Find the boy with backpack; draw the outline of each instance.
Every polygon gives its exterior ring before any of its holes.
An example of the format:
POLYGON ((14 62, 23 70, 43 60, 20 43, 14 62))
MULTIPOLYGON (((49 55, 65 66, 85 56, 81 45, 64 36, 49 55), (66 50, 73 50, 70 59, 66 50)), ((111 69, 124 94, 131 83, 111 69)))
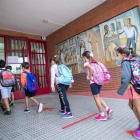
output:
POLYGON ((21 75, 21 83, 24 88, 24 93, 25 99, 26 109, 24 111, 25 113, 29 113, 30 111, 28 103, 28 98, 30 98, 33 102, 37 104, 38 113, 42 112, 43 108, 43 104, 38 102, 34 97, 36 95, 34 94, 38 92, 38 85, 36 79, 36 77, 30 72, 29 67, 29 63, 27 62, 25 62, 22 64, 23 72, 21 75))
POLYGON ((8 98, 10 98, 10 95, 12 87, 13 86, 15 82, 15 78, 14 76, 10 71, 6 70, 5 66, 6 64, 4 60, 0 60, 0 87, 2 98, 4 102, 4 106, 1 107, 2 110, 5 111, 4 115, 11 115, 11 111, 9 105, 8 98))

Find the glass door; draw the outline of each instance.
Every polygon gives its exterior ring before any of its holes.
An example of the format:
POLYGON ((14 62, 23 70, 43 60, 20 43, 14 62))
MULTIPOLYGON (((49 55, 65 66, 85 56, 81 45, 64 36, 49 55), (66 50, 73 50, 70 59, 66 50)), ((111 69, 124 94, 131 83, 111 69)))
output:
POLYGON ((28 57, 27 44, 27 40, 26 38, 10 37, 6 37, 6 64, 12 66, 12 71, 15 75, 17 79, 18 83, 15 87, 15 91, 18 92, 22 91, 23 94, 23 88, 21 84, 21 78, 22 68, 21 64, 24 62, 28 62, 28 57))
POLYGON ((48 63, 47 59, 47 55, 46 42, 44 41, 29 40, 30 48, 31 68, 32 73, 36 76, 38 84, 39 90, 39 94, 38 92, 39 96, 41 94, 45 94, 50 93, 50 89, 49 74, 48 63))

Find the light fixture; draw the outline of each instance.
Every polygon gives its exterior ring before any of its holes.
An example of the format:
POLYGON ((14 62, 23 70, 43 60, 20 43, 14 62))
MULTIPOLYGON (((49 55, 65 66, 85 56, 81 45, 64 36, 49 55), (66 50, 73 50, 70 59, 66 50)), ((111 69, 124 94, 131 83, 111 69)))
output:
POLYGON ((65 26, 65 24, 56 23, 49 20, 43 20, 44 23, 51 23, 56 24, 61 26, 65 26))

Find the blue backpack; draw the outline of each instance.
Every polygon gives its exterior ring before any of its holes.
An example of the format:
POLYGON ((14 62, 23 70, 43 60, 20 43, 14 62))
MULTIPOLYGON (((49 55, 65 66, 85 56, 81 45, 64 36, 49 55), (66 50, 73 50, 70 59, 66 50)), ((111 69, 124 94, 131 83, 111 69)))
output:
POLYGON ((27 86, 26 86, 28 91, 33 93, 37 93, 38 91, 38 86, 36 78, 30 71, 30 73, 26 72, 23 72, 27 74, 27 86))
POLYGON ((71 85, 71 81, 73 80, 73 77, 71 72, 67 66, 66 68, 66 66, 62 64, 58 66, 59 74, 57 77, 57 82, 65 85, 71 85))

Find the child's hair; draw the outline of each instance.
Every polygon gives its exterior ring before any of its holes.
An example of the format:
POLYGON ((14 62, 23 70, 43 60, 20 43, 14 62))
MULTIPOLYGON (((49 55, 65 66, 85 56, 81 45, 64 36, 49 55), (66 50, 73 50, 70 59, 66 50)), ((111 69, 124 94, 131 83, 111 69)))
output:
POLYGON ((4 68, 6 64, 4 60, 0 60, 0 68, 4 68))
POLYGON ((12 66, 6 66, 6 69, 12 70, 12 66))
POLYGON ((124 45, 122 46, 117 48, 116 51, 117 52, 121 54, 125 54, 127 58, 128 57, 139 57, 136 53, 136 51, 132 48, 128 48, 128 47, 124 45))
POLYGON ((24 62, 23 64, 22 62, 22 67, 26 69, 30 69, 28 68, 30 67, 28 62, 24 62))
POLYGON ((81 55, 84 57, 85 57, 91 61, 95 59, 93 59, 93 55, 90 51, 86 51, 81 55))
POLYGON ((60 65, 61 64, 56 54, 54 57, 50 59, 50 64, 53 60, 56 64, 60 65))

